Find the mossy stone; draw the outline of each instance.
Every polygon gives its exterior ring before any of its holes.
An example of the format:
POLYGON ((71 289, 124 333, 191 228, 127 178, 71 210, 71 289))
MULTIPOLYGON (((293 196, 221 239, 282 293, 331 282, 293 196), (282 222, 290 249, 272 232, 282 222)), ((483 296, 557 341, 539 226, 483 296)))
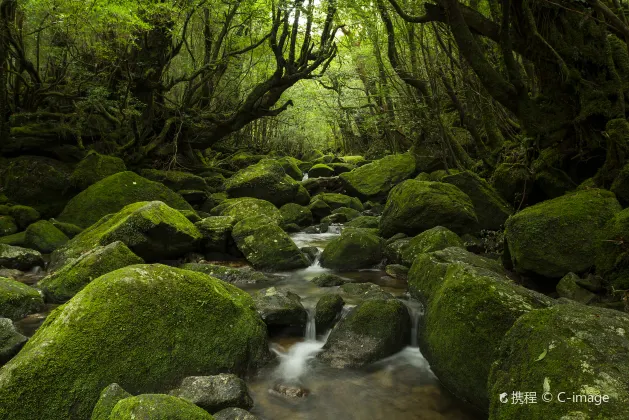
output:
POLYGON ((579 191, 531 206, 510 217, 505 226, 505 234, 513 266, 519 274, 535 274, 550 278, 560 278, 570 272, 581 273, 594 266, 596 253, 604 226, 622 209, 612 192, 596 189, 579 191))
POLYGON ((80 193, 71 200, 57 219, 62 222, 72 223, 83 228, 87 227, 95 223, 105 215, 115 213, 121 210, 126 206, 133 203, 147 201, 161 201, 173 208, 180 210, 193 210, 191 206, 179 195, 162 184, 148 180, 132 172, 127 171, 112 175, 99 181, 80 193))
POLYGON ((376 229, 379 228, 380 218, 376 216, 360 216, 351 220, 345 224, 345 227, 364 228, 376 229))
POLYGON ((293 157, 287 156, 288 157, 283 157, 276 160, 282 167, 287 175, 288 175, 296 181, 301 181, 303 177, 303 171, 299 168, 299 164, 303 162, 293 157))
POLYGON ((120 385, 114 383, 109 385, 102 391, 91 416, 90 420, 109 420, 111 413, 118 402, 127 398, 132 397, 132 395, 124 390, 120 385))
POLYGON ((42 310, 44 305, 43 299, 37 290, 29 286, 9 278, 0 277, 0 318, 8 318, 14 320, 18 320, 28 315, 42 310))
POLYGON ((50 253, 61 247, 69 241, 69 238, 60 230, 50 222, 45 220, 41 220, 30 225, 25 232, 25 240, 28 247, 35 249, 45 254, 50 253))
POLYGON ((123 242, 117 241, 105 246, 99 246, 86 252, 62 267, 40 280, 37 285, 44 293, 48 302, 64 303, 75 295, 93 280, 109 272, 131 265, 145 263, 142 259, 134 254, 123 242))
POLYGON ((267 157, 263 155, 256 155, 243 151, 241 151, 233 155, 225 161, 227 165, 231 170, 236 171, 246 168, 257 163, 267 157))
POLYGON ((342 297, 337 294, 327 294, 318 299, 315 309, 315 329, 317 334, 321 334, 333 327, 338 318, 339 318, 345 303, 342 297))
POLYGON ((625 209, 615 215, 612 219, 608 221, 603 230, 601 235, 601 239, 597 247, 595 263, 597 273, 603 276, 609 286, 619 290, 624 290, 629 289, 629 249, 627 249, 626 244, 629 239, 629 209, 625 209))
POLYGON ((334 173, 332 174, 337 176, 343 173, 349 172, 355 169, 357 166, 353 164, 345 163, 331 163, 327 165, 327 166, 333 169, 334 173))
POLYGON ((232 284, 241 285, 256 284, 256 285, 273 283, 276 279, 263 273, 254 270, 247 267, 243 268, 234 268, 215 264, 195 263, 188 263, 182 265, 180 268, 192 271, 200 272, 232 284))
POLYGON ((339 158, 345 163, 357 165, 356 164, 366 161, 364 157, 359 155, 358 155, 354 155, 350 156, 343 156, 339 158))
POLYGON ((518 207, 520 203, 524 202, 531 192, 533 185, 533 176, 531 172, 525 165, 509 163, 500 163, 496 168, 490 180, 491 185, 496 189, 507 202, 513 206, 518 207))
POLYGON ((210 214, 217 216, 231 216, 238 222, 246 218, 258 215, 263 215, 273 220, 279 224, 283 221, 282 216, 277 207, 268 201, 254 198, 239 198, 235 199, 228 199, 223 202, 212 210, 210 214))
POLYGON ((80 227, 73 224, 69 223, 60 222, 53 218, 49 220, 54 226, 65 234, 70 239, 74 237, 83 231, 83 228, 80 227))
POLYGON ((241 170, 228 179, 225 184, 227 192, 231 198, 247 197, 251 197, 269 201, 277 206, 281 206, 287 203, 294 201, 300 186, 301 185, 285 173, 281 165, 277 162, 273 160, 263 160, 257 164, 241 170))
POLYGON ((11 216, 0 216, 0 236, 4 237, 5 236, 9 236, 17 233, 19 229, 15 219, 11 216))
POLYGON ((127 171, 126 166, 123 160, 117 157, 104 155, 95 152, 91 152, 78 163, 69 179, 71 184, 80 190, 84 190, 93 184, 109 176, 117 173, 127 171))
POLYGON ((19 270, 23 271, 27 271, 34 267, 38 266, 43 267, 44 265, 44 261, 40 252, 31 249, 2 243, 0 246, 0 267, 19 270))
POLYGON ((320 287, 333 287, 342 285, 349 282, 349 280, 337 275, 330 273, 324 273, 314 277, 311 281, 314 284, 320 287))
POLYGON ((0 244, 13 245, 11 246, 26 247, 25 232, 19 232, 12 235, 4 236, 5 237, 0 237, 0 244))
POLYGON ((28 340, 28 338, 19 333, 16 329, 11 319, 5 318, 0 318, 0 367, 6 363, 19 352, 22 347, 28 340))
POLYGON ((457 187, 447 183, 407 180, 396 186, 389 195, 380 222, 380 229, 383 237, 390 237, 397 233, 404 233, 410 236, 414 236, 424 231, 437 226, 443 226, 460 235, 478 231, 478 221, 473 204, 469 197, 457 187))
POLYGON ((140 172, 140 175, 152 181, 158 182, 175 191, 187 190, 208 191, 208 185, 202 177, 187 172, 179 171, 165 170, 145 169, 140 172))
POLYGON ((231 237, 232 229, 236 222, 236 219, 230 216, 215 216, 213 217, 206 218, 194 224, 203 237, 201 243, 204 251, 209 252, 228 253, 231 237))
POLYGON ((350 208, 354 209, 360 212, 364 210, 364 206, 359 199, 342 194, 334 193, 320 193, 311 198, 310 202, 311 206, 317 201, 322 201, 326 204, 333 210, 343 207, 350 208))
POLYGON ((271 288, 263 289, 254 294, 253 298, 257 311, 268 326, 274 328, 280 327, 285 328, 295 328, 303 332, 306 326, 308 315, 306 310, 303 306, 299 296, 291 291, 278 289, 272 286, 271 288))
POLYGON ((329 177, 334 175, 335 173, 333 168, 324 164, 314 164, 316 165, 312 166, 308 172, 308 177, 310 178, 329 177))
POLYGON ((308 208, 313 216, 314 220, 321 220, 326 217, 330 215, 332 211, 332 209, 327 203, 322 200, 315 200, 309 204, 308 208))
POLYGON ((355 196, 361 199, 362 201, 373 200, 377 201, 385 198, 390 190, 397 184, 411 177, 415 171, 416 167, 415 159, 412 155, 408 154, 390 155, 357 168, 349 172, 341 174, 340 177, 349 195, 355 196))
POLYGON ((629 164, 626 164, 620 171, 614 180, 610 188, 610 189, 616 196, 623 207, 629 206, 629 164))
POLYGON ((622 312, 570 303, 529 312, 518 319, 504 337, 500 350, 492 367, 488 382, 490 398, 489 418, 497 420, 518 418, 527 419, 556 419, 571 418, 621 420, 629 417, 629 340, 627 334, 629 330, 629 317, 622 312), (551 403, 525 404, 501 404, 498 399, 493 397, 507 390, 526 390, 541 395, 545 392, 550 392, 554 398, 551 403), (610 400, 598 404, 568 400, 575 394, 601 398, 607 394, 610 400), (568 417, 570 411, 581 411, 580 417, 568 417), (563 392, 564 404, 558 400, 559 392, 563 392))
POLYGON ((382 254, 383 244, 381 238, 373 234, 366 232, 361 229, 354 229, 350 230, 344 230, 340 236, 327 244, 321 256, 321 264, 323 267, 340 270, 351 270, 372 267, 377 264, 382 260, 382 254))
POLYGON ((593 302, 598 298, 595 294, 579 285, 580 279, 575 273, 569 273, 561 279, 557 285, 556 290, 558 294, 561 298, 567 298, 586 305, 593 302))
POLYGON ((9 214, 14 218, 20 229, 25 229, 31 224, 41 219, 41 215, 35 208, 28 206, 16 205, 9 208, 9 214))
POLYGON ((129 393, 163 392, 174 388, 185 377, 201 373, 209 375, 224 372, 243 374, 269 360, 265 325, 253 308, 253 302, 249 295, 233 286, 200 273, 155 264, 130 266, 109 273, 91 282, 69 302, 53 311, 19 354, 0 370, 0 417, 7 420, 84 419, 89 417, 103 388, 108 384, 120 382, 129 393))
POLYGON ((407 265, 411 265, 416 257, 420 254, 428 253, 452 247, 459 247, 464 248, 464 241, 458 235, 446 228, 441 226, 437 226, 423 232, 410 240, 407 246, 404 247, 401 253, 402 262, 407 265))
POLYGON ((283 225, 295 224, 301 227, 306 227, 311 225, 314 223, 313 216, 311 210, 307 207, 294 203, 288 203, 283 206, 279 209, 283 219, 283 225))
POLYGON ((345 216, 346 221, 350 221, 355 219, 361 215, 359 211, 352 208, 345 207, 342 207, 335 209, 332 211, 332 215, 341 214, 345 216))
POLYGON ((113 409, 108 420, 213 420, 214 418, 206 411, 190 402, 178 397, 162 394, 145 394, 131 397, 119 401, 113 409))

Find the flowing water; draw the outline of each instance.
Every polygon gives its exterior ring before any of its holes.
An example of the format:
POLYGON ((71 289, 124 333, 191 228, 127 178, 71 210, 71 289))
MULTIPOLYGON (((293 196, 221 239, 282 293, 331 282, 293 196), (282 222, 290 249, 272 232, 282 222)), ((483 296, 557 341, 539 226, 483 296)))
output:
MULTIPOLYGON (((248 383, 255 405, 251 411, 261 418, 269 420, 326 420, 330 419, 381 420, 464 420, 481 418, 469 407, 461 403, 444 390, 417 346, 417 325, 423 309, 419 303, 405 298, 406 284, 391 282, 381 270, 363 270, 352 272, 335 273, 359 282, 370 282, 381 285, 383 289, 403 299, 412 317, 413 323, 409 346, 397 354, 363 369, 333 369, 318 361, 317 354, 321 352, 330 331, 315 331, 314 306, 323 294, 336 292, 338 288, 319 288, 309 281, 318 274, 331 271, 321 267, 317 260, 309 268, 288 273, 277 273, 283 277, 275 287, 289 290, 300 295, 309 315, 304 337, 295 339, 282 337, 271 339, 271 346, 277 357, 276 363, 265 368, 248 383)), ((338 230, 333 233, 315 234, 299 233, 292 236, 298 247, 315 246, 322 250, 328 242, 338 235, 338 230)), ((346 299, 343 316, 357 303, 346 299)))

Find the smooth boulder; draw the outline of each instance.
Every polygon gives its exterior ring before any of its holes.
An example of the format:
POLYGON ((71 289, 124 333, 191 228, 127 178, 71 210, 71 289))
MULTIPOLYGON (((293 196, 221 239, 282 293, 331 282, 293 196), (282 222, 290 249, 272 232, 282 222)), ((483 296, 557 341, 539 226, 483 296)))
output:
POLYGON ((335 322, 339 319, 345 303, 342 297, 336 294, 328 294, 321 297, 317 302, 315 309, 315 331, 320 334, 325 332, 334 326, 335 322))
POLYGON ((68 242, 69 238, 59 229, 50 222, 45 220, 41 220, 30 225, 25 232, 25 239, 26 245, 30 248, 35 249, 45 254, 51 253, 68 242))
POLYGON ((229 216, 234 218, 238 222, 246 218, 261 215, 265 216, 273 220, 279 224, 283 221, 281 212, 271 202, 255 198, 245 197, 246 198, 227 199, 211 210, 211 214, 214 216, 229 216))
POLYGON ((300 297, 296 294, 286 290, 280 290, 272 287, 270 288, 261 290, 254 294, 253 298, 255 303, 255 307, 265 323, 272 328, 305 330, 308 316, 306 311, 301 302, 300 297))

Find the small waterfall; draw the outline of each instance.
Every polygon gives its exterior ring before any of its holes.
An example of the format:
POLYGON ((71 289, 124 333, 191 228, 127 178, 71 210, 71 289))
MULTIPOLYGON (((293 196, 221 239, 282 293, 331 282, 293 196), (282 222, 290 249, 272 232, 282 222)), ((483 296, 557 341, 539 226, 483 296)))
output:
POLYGON ((401 301, 407 306, 411 320, 411 347, 418 347, 418 340, 417 336, 420 317, 424 314, 424 309, 422 304, 414 300, 405 300, 401 301))
POLYGON ((342 234, 341 233, 343 226, 344 225, 338 224, 333 224, 328 227, 328 233, 336 235, 342 234))
POLYGON ((305 339, 308 341, 316 341, 316 331, 315 316, 315 312, 314 308, 307 308, 308 317, 306 327, 305 339))
POLYGON ((308 173, 306 173, 308 172, 304 173, 304 175, 302 179, 302 183, 303 182, 309 179, 308 173))

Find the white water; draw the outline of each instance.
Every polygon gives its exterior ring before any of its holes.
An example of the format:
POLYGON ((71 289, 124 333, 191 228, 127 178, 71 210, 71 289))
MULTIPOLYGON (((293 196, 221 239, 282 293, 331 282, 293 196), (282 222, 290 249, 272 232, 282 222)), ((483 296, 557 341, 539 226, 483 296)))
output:
POLYGON ((309 179, 308 173, 304 173, 304 175, 302 179, 302 183, 303 182, 309 179))

